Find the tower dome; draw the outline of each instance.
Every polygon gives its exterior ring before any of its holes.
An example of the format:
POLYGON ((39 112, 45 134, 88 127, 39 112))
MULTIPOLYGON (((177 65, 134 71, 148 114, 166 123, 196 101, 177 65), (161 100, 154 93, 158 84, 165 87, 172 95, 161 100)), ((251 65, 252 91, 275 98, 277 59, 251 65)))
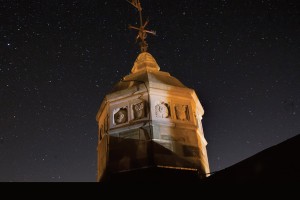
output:
POLYGON ((136 60, 132 69, 131 72, 134 73, 145 70, 154 71, 159 71, 160 69, 160 68, 157 63, 153 56, 150 53, 146 52, 142 52, 144 53, 140 53, 136 60))

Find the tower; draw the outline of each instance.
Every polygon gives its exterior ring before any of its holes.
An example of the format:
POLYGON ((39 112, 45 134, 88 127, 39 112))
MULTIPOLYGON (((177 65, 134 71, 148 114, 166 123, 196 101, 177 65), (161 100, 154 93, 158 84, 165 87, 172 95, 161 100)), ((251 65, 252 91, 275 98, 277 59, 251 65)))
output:
MULTIPOLYGON (((160 71, 160 68, 153 56, 146 51, 148 46, 143 37, 138 36, 141 41, 141 52, 135 61, 130 74, 126 76, 114 86, 111 92, 105 96, 96 117, 98 124, 98 171, 97 181, 116 180, 155 180, 190 179, 197 179, 206 176, 209 172, 209 167, 206 149, 207 142, 204 137, 201 120, 204 113, 202 106, 194 90, 185 86, 178 80, 166 72, 160 71)), ((149 23, 147 21, 144 25, 141 19, 141 28, 134 28, 139 30, 139 34, 149 32, 143 28, 149 23)), ((141 11, 140 2, 134 0, 130 3, 141 11)), ((156 32, 148 31, 153 34, 156 32)))

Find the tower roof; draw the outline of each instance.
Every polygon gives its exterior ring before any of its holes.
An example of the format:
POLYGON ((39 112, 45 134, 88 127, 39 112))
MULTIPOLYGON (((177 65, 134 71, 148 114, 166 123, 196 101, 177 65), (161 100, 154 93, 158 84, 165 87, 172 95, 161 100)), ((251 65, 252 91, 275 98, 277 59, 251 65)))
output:
POLYGON ((138 85, 142 83, 149 85, 151 87, 175 87, 186 88, 186 86, 182 84, 179 80, 172 76, 167 72, 160 71, 160 68, 157 63, 153 56, 149 53, 147 52, 143 52, 138 55, 138 56, 133 66, 130 74, 126 76, 120 81, 115 85, 110 93, 113 93, 118 91, 125 90, 134 86, 138 85))
POLYGON ((136 60, 135 59, 134 65, 131 71, 133 73, 140 72, 138 71, 146 70, 159 71, 160 69, 160 68, 157 63, 153 56, 149 53, 147 52, 143 52, 141 53, 140 53, 136 60))

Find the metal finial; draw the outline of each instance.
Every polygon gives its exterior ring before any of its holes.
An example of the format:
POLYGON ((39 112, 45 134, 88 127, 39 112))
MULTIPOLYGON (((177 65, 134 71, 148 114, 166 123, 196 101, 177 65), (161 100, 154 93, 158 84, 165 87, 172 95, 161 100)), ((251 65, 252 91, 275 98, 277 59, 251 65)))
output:
POLYGON ((128 2, 132 5, 139 11, 140 23, 140 27, 135 27, 131 25, 129 25, 129 29, 133 29, 138 30, 138 34, 136 38, 136 41, 140 40, 140 44, 141 52, 146 52, 148 48, 148 43, 147 45, 146 38, 148 33, 154 35, 156 35, 156 32, 154 31, 150 31, 145 29, 145 28, 149 22, 149 20, 147 20, 144 24, 143 22, 142 13, 142 9, 141 5, 140 0, 130 0, 132 1, 127 0, 127 2, 128 2))

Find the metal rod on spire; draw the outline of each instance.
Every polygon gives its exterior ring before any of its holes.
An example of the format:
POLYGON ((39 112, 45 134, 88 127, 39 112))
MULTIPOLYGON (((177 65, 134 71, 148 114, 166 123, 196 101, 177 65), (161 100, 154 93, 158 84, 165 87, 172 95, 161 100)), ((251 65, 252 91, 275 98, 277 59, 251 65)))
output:
POLYGON ((156 35, 156 32, 154 31, 150 31, 145 29, 145 28, 149 22, 149 20, 147 20, 144 24, 143 22, 142 13, 142 9, 141 5, 140 0, 130 0, 132 1, 127 0, 127 2, 128 2, 133 6, 139 11, 140 25, 140 27, 136 27, 129 25, 129 29, 134 29, 139 31, 137 36, 136 39, 137 40, 141 40, 140 44, 141 50, 141 52, 146 52, 148 48, 148 45, 146 41, 147 33, 152 35, 156 35))

